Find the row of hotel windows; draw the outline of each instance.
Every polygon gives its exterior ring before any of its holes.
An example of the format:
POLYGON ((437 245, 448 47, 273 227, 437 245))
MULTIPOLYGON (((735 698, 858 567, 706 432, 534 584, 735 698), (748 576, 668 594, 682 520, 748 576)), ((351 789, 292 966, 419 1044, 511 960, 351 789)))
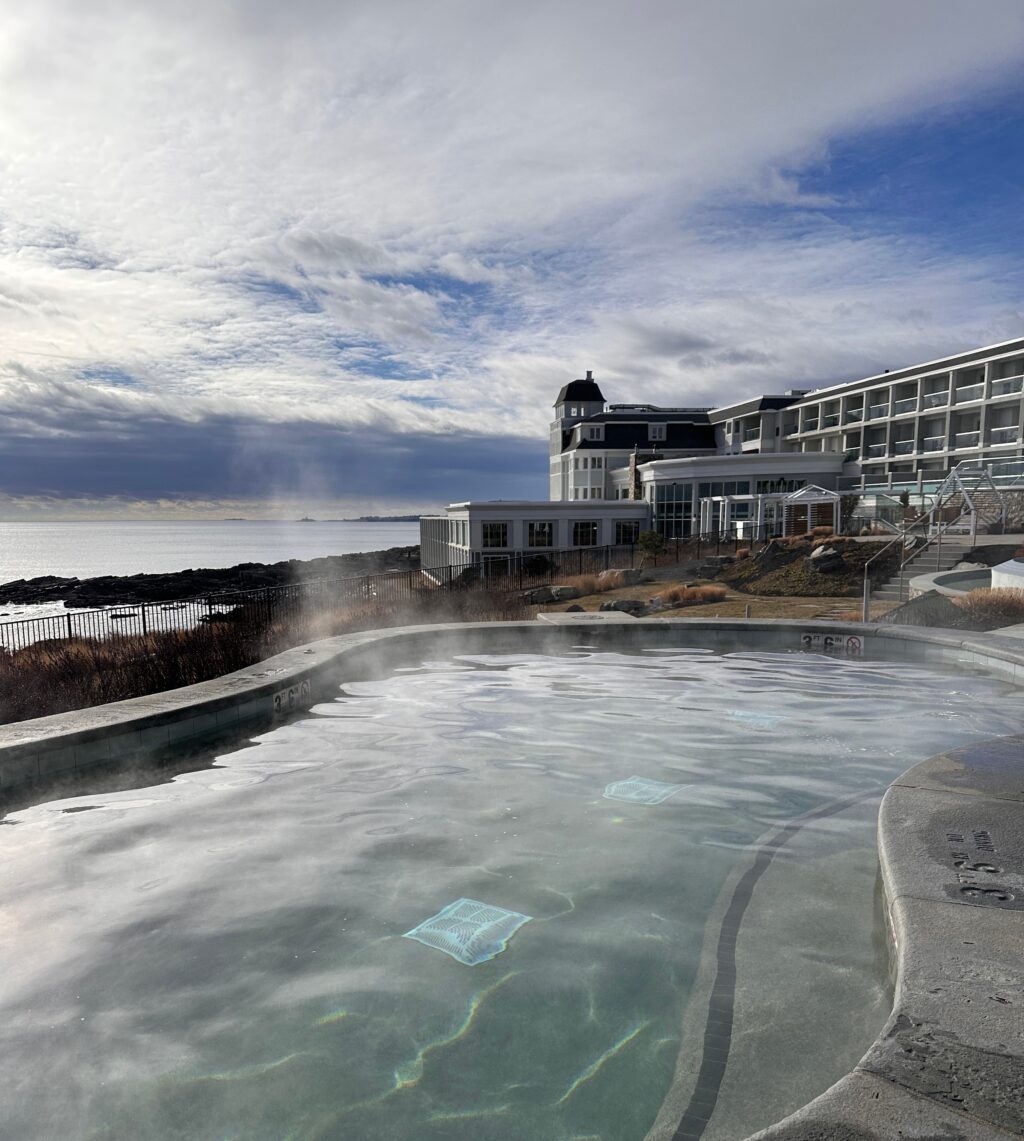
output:
MULTIPOLYGON (((756 495, 791 493, 805 486, 806 480, 791 478, 775 478, 752 481, 747 480, 699 482, 696 486, 698 498, 726 496, 743 496, 750 495, 752 486, 756 495)), ((656 494, 659 501, 692 501, 694 484, 690 482, 652 484, 648 486, 656 489, 656 494)))
POLYGON ((585 457, 574 457, 573 464, 574 470, 588 470, 588 468, 599 469, 603 467, 603 457, 585 457))
POLYGON ((586 487, 580 488, 573 488, 573 500, 588 499, 599 499, 604 498, 603 488, 599 487, 590 488, 586 487))
MULTIPOLYGON (((527 548, 554 548, 555 525, 553 521, 527 522, 527 548)), ((510 523, 506 522, 482 522, 482 547, 486 549, 505 548, 509 546, 510 523)), ((599 525, 597 521, 572 521, 572 546, 598 546, 599 525)), ((628 545, 636 542, 640 531, 640 521, 625 520, 615 522, 615 545, 628 545)))

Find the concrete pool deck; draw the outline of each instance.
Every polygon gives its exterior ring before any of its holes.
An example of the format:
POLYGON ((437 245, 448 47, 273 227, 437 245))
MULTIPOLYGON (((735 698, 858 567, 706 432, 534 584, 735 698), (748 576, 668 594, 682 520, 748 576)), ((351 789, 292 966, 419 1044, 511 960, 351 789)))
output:
MULTIPOLYGON (((894 1008, 880 1035, 853 1071, 802 1109, 754 1136, 765 1141, 805 1141, 828 1138, 862 1141, 891 1138, 954 1139, 1024 1138, 1024 735, 983 741, 921 762, 894 781, 883 798, 878 830, 881 871, 897 975, 894 1008)), ((0 797, 59 792, 61 784, 112 767, 141 766, 218 736, 240 737, 260 731, 322 699, 339 684, 421 657, 471 651, 557 651, 581 643, 612 648, 688 643, 719 651, 806 649, 983 670, 1024 687, 1024 645, 1019 638, 910 628, 804 621, 626 618, 619 622, 497 623, 402 628, 342 636, 285 652, 247 670, 184 689, 0 727, 0 797)), ((682 1115, 661 1136, 690 1141, 705 1132, 682 1115)))

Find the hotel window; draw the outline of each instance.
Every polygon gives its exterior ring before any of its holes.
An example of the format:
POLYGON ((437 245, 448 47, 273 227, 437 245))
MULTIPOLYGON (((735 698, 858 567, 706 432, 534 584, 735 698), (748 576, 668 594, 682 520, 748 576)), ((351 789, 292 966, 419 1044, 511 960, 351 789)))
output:
POLYGON ((596 521, 575 521, 573 524, 573 546, 597 546, 598 526, 596 521))
POLYGON ((583 470, 588 470, 590 465, 589 457, 584 457, 582 461, 582 466, 583 470))
POLYGON ((580 499, 580 488, 573 488, 573 499, 577 500, 580 499))
POLYGON ((482 548, 504 548, 508 546, 508 524, 504 522, 482 522, 482 548))
POLYGON ((616 521, 615 526, 615 544, 620 545, 633 544, 637 541, 640 529, 640 525, 639 521, 634 521, 616 521))
POLYGON ((664 441, 666 437, 666 424, 648 424, 648 437, 649 441, 664 441))
POLYGON ((594 457, 592 460, 592 468, 599 469, 603 467, 603 461, 601 457, 594 457))
POLYGON ((554 525, 552 521, 543 521, 539 522, 529 522, 527 526, 527 545, 531 548, 545 547, 550 549, 554 544, 554 525))

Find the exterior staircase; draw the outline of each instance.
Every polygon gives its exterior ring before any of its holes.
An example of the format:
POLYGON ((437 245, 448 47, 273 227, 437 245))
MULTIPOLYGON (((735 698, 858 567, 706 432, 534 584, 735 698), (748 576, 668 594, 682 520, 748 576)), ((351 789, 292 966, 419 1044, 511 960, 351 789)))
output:
POLYGON ((919 553, 910 555, 897 573, 871 591, 871 601, 895 603, 908 600, 909 595, 909 581, 919 575, 935 573, 950 569, 962 560, 972 546, 970 536, 944 535, 941 544, 932 544, 922 548, 919 553))
POLYGON ((953 469, 939 488, 930 517, 932 526, 945 526, 948 530, 975 534, 1002 529, 1006 516, 1005 493, 995 484, 989 467, 962 463, 953 469))

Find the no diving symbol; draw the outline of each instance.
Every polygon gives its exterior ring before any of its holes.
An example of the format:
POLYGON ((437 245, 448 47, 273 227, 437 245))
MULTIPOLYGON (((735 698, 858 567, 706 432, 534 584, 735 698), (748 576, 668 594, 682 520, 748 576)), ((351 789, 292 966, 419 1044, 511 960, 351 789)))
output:
POLYGON ((849 656, 857 656, 861 655, 863 647, 862 641, 860 637, 855 635, 849 635, 846 641, 846 651, 849 656))

